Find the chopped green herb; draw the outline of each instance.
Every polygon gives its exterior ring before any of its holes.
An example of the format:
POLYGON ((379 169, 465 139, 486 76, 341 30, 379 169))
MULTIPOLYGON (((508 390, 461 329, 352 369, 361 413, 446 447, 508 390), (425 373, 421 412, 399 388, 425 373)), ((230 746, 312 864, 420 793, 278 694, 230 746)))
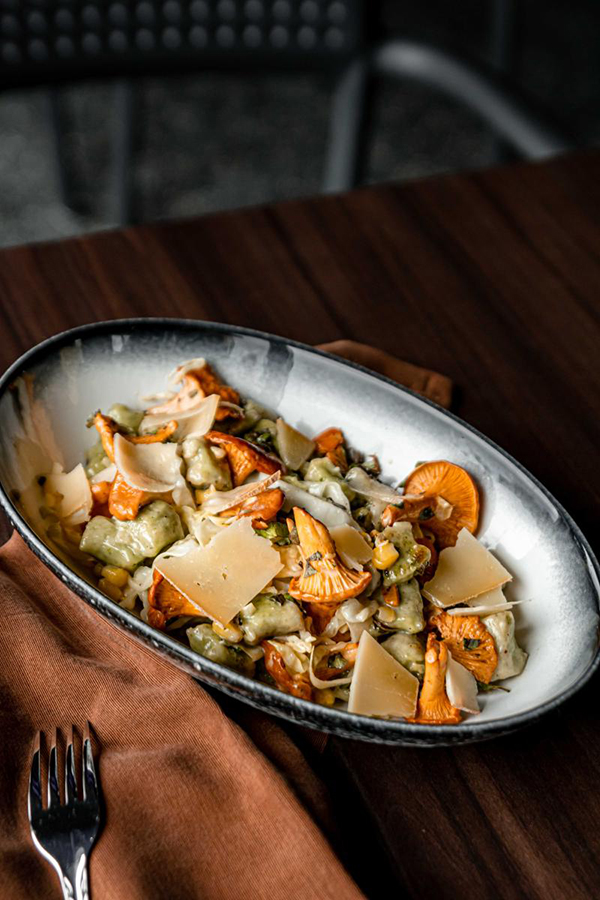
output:
POLYGON ((341 653, 334 653, 329 656, 327 662, 327 668, 341 669, 345 668, 347 664, 344 658, 341 653))
POLYGON ((278 546, 285 546, 291 544, 290 534, 287 526, 285 523, 276 521, 269 524, 267 528, 259 529, 255 529, 255 533, 260 536, 268 539, 278 546))
POLYGON ((502 686, 498 685, 487 684, 482 682, 477 681, 477 687, 480 692, 488 692, 497 691, 510 692, 510 689, 502 686))
POLYGON ((465 638, 463 641, 463 648, 466 650, 473 650, 477 648, 480 644, 480 639, 469 639, 465 638))

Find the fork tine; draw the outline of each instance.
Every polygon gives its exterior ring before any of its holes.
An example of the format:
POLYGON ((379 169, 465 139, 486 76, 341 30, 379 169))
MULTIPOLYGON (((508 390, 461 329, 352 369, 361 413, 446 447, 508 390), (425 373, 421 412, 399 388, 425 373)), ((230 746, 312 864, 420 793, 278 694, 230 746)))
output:
POLYGON ((98 787, 91 746, 89 723, 86 722, 83 735, 82 762, 82 778, 83 800, 98 800, 98 787))
POLYGON ((38 732, 34 740, 33 751, 29 782, 28 805, 28 815, 30 822, 33 815, 37 815, 42 809, 41 773, 40 756, 40 732, 38 732))
POLYGON ((48 808, 60 806, 60 790, 58 776, 57 749, 57 732, 54 728, 52 744, 50 751, 48 770, 48 808))
POLYGON ((77 799, 77 782, 76 780, 73 741, 73 726, 71 726, 66 749, 65 762, 65 803, 69 804, 73 802, 77 799))

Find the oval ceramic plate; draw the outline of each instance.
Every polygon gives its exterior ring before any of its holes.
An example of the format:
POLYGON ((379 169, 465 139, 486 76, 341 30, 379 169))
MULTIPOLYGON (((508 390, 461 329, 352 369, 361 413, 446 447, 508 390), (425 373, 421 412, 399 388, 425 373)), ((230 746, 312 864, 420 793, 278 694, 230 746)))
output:
POLYGON ((318 729, 360 739, 410 745, 454 744, 485 739, 522 727, 560 704, 582 686, 598 665, 599 567, 582 533, 552 496, 514 460, 483 436, 447 412, 381 376, 298 343, 254 331, 210 323, 157 319, 116 321, 86 326, 52 337, 27 353, 0 379, 0 503, 28 544, 52 571, 101 614, 195 677, 263 710, 318 729), (331 425, 341 426, 351 446, 380 457, 383 477, 398 482, 419 460, 446 458, 467 468, 479 481, 483 502, 479 536, 515 577, 507 596, 531 601, 516 609, 518 640, 530 655, 524 674, 508 683, 511 693, 495 692, 482 695, 482 713, 456 726, 425 726, 353 715, 296 699, 196 655, 190 648, 157 631, 111 601, 61 560, 44 542, 32 508, 26 515, 10 500, 15 491, 23 493, 37 469, 17 392, 9 388, 19 377, 29 373, 37 428, 51 427, 56 456, 69 469, 80 461, 96 436, 84 427, 89 414, 116 401, 139 407, 143 395, 164 389, 167 374, 181 361, 198 356, 207 358, 226 381, 311 435, 331 425))

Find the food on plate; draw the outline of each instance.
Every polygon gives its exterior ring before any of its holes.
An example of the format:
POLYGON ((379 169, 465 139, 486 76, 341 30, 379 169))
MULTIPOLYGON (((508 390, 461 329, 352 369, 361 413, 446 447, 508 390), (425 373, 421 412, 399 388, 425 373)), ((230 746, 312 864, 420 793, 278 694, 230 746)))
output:
POLYGON ((462 467, 445 460, 421 461, 398 488, 383 481, 377 456, 363 456, 349 444, 338 422, 312 434, 227 385, 204 359, 194 359, 179 365, 168 379, 168 389, 142 410, 115 403, 105 411, 93 411, 86 425, 96 434, 85 460, 66 473, 58 463, 38 475, 39 509, 48 541, 88 575, 109 598, 154 627, 189 645, 196 654, 300 699, 362 715, 401 718, 416 724, 452 726, 479 711, 479 695, 499 680, 520 675, 528 657, 516 640, 513 608, 518 602, 503 594, 512 576, 476 535, 479 522, 479 492, 473 477, 462 467))

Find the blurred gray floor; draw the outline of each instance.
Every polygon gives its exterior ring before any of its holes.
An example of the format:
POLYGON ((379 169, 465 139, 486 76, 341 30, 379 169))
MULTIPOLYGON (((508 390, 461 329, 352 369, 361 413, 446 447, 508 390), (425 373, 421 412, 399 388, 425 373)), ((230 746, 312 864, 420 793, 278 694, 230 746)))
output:
MULTIPOLYGON (((246 77, 218 74, 204 74, 162 81, 154 79, 138 83, 137 101, 141 106, 143 127, 137 138, 135 175, 138 218, 143 221, 184 216, 318 192, 321 183, 331 83, 325 76, 301 75, 246 77)), ((112 88, 109 84, 86 84, 68 88, 64 97, 72 118, 66 138, 69 160, 80 198, 91 212, 79 217, 60 204, 47 113, 47 95, 40 90, 0 95, 0 246, 56 238, 113 225, 109 200, 112 88)), ((600 140, 600 6, 597 0, 523 0, 522 42, 518 79, 530 95, 566 124, 579 144, 590 145, 600 140)), ((471 114, 430 90, 415 84, 384 84, 375 107, 374 141, 368 167, 368 182, 405 179, 445 171, 484 166, 490 163, 491 137, 471 114)), ((387 2, 384 14, 386 33, 433 41, 485 57, 487 3, 483 0, 430 0, 420 3, 387 2)))

